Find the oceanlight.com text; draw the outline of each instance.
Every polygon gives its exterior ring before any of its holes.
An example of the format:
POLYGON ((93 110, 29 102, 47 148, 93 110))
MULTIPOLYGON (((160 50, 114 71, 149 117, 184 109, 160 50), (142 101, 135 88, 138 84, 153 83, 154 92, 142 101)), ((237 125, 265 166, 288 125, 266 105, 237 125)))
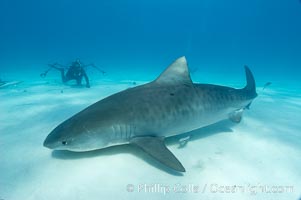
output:
POLYGON ((263 194, 271 194, 294 193, 294 186, 286 185, 276 185, 258 184, 254 184, 238 185, 240 184, 229 185, 213 183, 199 184, 182 184, 178 183, 172 184, 165 184, 155 183, 151 184, 142 183, 138 184, 126 184, 126 191, 132 193, 136 192, 139 193, 160 193, 166 195, 172 193, 183 193, 181 194, 189 193, 202 194, 206 193, 219 194, 240 194, 244 193, 252 195, 263 194))

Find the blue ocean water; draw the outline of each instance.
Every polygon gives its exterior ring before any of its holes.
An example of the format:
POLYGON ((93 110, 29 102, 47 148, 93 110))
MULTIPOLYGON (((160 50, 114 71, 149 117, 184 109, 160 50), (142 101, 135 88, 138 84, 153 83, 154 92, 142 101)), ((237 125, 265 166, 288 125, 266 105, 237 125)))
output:
MULTIPOLYGON (((117 0, 109 1, 78 1, 64 0, 44 1, 28 0, 30 1, 4 0, 0 2, 0 21, 1 25, 0 40, 0 63, 2 74, 8 71, 19 71, 33 70, 40 71, 46 68, 48 63, 59 62, 66 65, 78 57, 84 62, 88 63, 92 62, 106 69, 112 76, 121 71, 129 71, 128 76, 138 73, 133 78, 141 77, 141 74, 150 74, 154 76, 162 70, 166 64, 171 62, 178 57, 185 55, 191 68, 197 68, 199 73, 198 77, 208 72, 221 75, 235 73, 240 73, 244 64, 249 65, 257 76, 265 80, 299 80, 301 61, 300 57, 301 49, 301 6, 300 1, 296 0, 283 1, 279 0, 230 1, 222 0, 211 1, 207 0, 169 1, 151 1, 147 2, 134 0, 130 1, 117 0)), ((3 74, 1 79, 11 79, 3 74)))
POLYGON ((301 175, 300 170, 301 142, 300 127, 301 109, 301 2, 297 0, 231 0, 174 0, 154 1, 120 0, 101 1, 91 0, 62 0, 42 1, 0 0, 0 79, 4 81, 17 81, 6 87, 0 87, 0 200, 69 199, 234 199, 297 199, 301 197, 301 175), (53 152, 43 147, 42 143, 51 130, 66 119, 95 102, 113 93, 153 80, 171 63, 180 56, 186 56, 193 81, 205 83, 212 83, 242 88, 245 84, 244 65, 248 65, 254 74, 257 86, 258 96, 251 105, 251 109, 246 111, 240 124, 228 126, 219 125, 198 130, 194 133, 185 148, 179 148, 177 144, 178 137, 167 142, 169 148, 185 164, 187 171, 183 176, 177 176, 164 170, 158 164, 127 147, 107 149, 102 151, 74 154, 53 152), (86 69, 91 82, 91 88, 78 88, 63 84, 59 73, 52 69, 44 79, 39 75, 48 69, 48 64, 57 62, 68 67, 75 59, 79 59, 85 64, 92 63, 108 73, 104 75, 92 67, 86 69), (272 83, 263 91, 263 85, 268 82, 272 83), (226 190, 227 185, 232 191, 226 190))

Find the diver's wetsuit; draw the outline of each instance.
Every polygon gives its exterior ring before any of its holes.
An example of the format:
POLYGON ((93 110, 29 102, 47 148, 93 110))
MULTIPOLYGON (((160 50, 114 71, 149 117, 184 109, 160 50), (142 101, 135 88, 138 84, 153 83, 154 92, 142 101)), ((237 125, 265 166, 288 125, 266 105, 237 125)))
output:
POLYGON ((71 80, 76 80, 78 86, 82 84, 82 80, 83 76, 85 78, 86 86, 86 87, 90 88, 90 85, 88 77, 85 71, 80 65, 74 64, 71 66, 70 66, 65 76, 64 68, 60 68, 55 66, 52 66, 53 68, 58 69, 61 73, 62 81, 65 83, 71 80))

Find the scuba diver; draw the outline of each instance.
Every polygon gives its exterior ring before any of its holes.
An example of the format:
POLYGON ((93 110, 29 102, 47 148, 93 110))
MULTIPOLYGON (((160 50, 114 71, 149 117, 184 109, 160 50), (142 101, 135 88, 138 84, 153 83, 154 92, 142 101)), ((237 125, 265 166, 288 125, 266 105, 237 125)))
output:
POLYGON ((82 85, 82 79, 84 78, 86 83, 86 87, 89 88, 90 88, 90 84, 89 79, 84 68, 84 67, 91 66, 101 71, 103 74, 104 76, 105 72, 104 71, 98 68, 94 65, 92 64, 88 65, 84 65, 80 62, 79 58, 78 60, 74 61, 68 69, 65 75, 65 71, 66 67, 57 63, 51 64, 49 64, 50 68, 43 73, 39 74, 42 78, 46 77, 47 73, 53 68, 60 71, 61 72, 61 76, 63 83, 65 83, 71 80, 76 80, 77 85, 80 86, 82 85))
POLYGON ((68 69, 67 73, 65 75, 65 69, 60 65, 56 63, 57 64, 50 65, 50 67, 54 68, 60 71, 61 72, 61 76, 63 83, 65 83, 71 80, 76 80, 76 82, 78 86, 82 85, 82 79, 84 76, 85 80, 87 89, 88 88, 90 88, 89 78, 88 77, 79 60, 75 60, 77 61, 72 62, 72 64, 68 69))

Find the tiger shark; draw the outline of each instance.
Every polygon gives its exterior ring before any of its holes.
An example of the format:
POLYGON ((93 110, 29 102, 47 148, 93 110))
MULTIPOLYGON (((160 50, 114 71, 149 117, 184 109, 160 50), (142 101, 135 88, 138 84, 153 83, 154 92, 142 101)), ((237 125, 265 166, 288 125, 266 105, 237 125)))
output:
POLYGON ((257 96, 255 82, 252 73, 246 65, 245 69, 247 85, 241 89, 236 89, 217 85, 207 84, 197 84, 192 82, 185 57, 180 57, 175 61, 155 80, 146 84, 127 89, 107 97, 91 105, 65 121, 52 130, 45 140, 43 145, 51 149, 58 150, 66 150, 78 152, 89 151, 105 148, 112 146, 125 144, 134 145, 140 148, 162 164, 178 172, 185 172, 185 169, 181 163, 166 146, 164 142, 165 138, 177 135, 207 126, 228 118, 235 122, 240 122, 244 110, 249 107, 254 98, 257 96))

